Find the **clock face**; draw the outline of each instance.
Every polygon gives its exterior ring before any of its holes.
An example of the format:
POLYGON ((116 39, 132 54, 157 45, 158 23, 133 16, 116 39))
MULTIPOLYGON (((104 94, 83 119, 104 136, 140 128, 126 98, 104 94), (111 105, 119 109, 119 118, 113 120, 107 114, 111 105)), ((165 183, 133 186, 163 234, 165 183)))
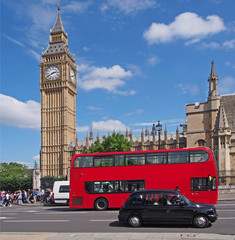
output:
POLYGON ((49 67, 46 71, 46 77, 50 80, 56 80, 60 75, 60 69, 56 66, 53 66, 49 67))
POLYGON ((70 77, 72 82, 75 83, 75 78, 76 80, 75 74, 72 68, 70 68, 70 77))

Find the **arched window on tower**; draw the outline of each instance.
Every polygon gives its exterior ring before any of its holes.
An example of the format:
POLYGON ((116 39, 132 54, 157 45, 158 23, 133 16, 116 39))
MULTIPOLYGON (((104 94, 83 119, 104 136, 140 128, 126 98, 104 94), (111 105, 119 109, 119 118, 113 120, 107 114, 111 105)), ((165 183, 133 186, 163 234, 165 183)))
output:
POLYGON ((199 139, 195 142, 195 146, 196 144, 198 148, 199 147, 205 146, 206 142, 204 139, 199 139))

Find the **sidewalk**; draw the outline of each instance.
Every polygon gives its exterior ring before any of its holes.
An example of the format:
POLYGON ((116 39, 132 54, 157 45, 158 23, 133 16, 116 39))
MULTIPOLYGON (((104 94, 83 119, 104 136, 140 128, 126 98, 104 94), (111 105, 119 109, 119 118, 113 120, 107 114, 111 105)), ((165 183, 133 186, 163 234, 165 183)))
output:
POLYGON ((14 239, 21 240, 32 240, 30 239, 39 240, 95 240, 235 240, 235 236, 233 235, 206 234, 202 233, 203 234, 193 233, 0 233, 1 240, 10 240, 14 239))
MULTIPOLYGON (((219 193, 218 200, 219 201, 230 201, 235 200, 235 193, 221 193, 220 195, 219 193)), ((24 204, 21 206, 30 207, 43 206, 43 203, 41 202, 38 202, 34 203, 30 203, 24 204)))

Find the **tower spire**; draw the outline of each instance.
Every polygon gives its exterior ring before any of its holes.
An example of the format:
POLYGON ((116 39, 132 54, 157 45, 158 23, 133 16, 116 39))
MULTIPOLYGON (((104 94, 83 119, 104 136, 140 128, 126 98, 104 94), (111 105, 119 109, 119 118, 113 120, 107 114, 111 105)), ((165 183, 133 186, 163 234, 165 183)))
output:
POLYGON ((52 34, 64 32, 62 33, 65 33, 65 30, 64 30, 60 14, 60 1, 58 0, 58 4, 57 5, 58 7, 57 18, 53 28, 51 31, 52 34))
POLYGON ((210 78, 218 78, 217 74, 215 72, 214 61, 213 59, 211 65, 212 63, 211 70, 210 78))
POLYGON ((211 71, 210 75, 208 79, 209 85, 209 89, 208 100, 210 100, 218 98, 218 88, 217 83, 219 79, 215 71, 214 62, 215 61, 212 61, 211 66, 211 71))
POLYGON ((58 5, 58 11, 60 11, 60 1, 58 0, 57 7, 58 5))

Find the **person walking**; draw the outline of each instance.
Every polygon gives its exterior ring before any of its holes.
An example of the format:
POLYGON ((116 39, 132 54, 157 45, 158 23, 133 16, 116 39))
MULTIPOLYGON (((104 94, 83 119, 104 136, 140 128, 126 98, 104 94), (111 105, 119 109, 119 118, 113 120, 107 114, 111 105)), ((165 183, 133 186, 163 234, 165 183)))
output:
POLYGON ((5 204, 6 208, 7 206, 11 207, 12 206, 11 203, 10 194, 11 193, 7 192, 5 198, 5 204))
POLYGON ((23 205, 22 200, 22 194, 21 190, 19 190, 18 199, 18 205, 23 205))

